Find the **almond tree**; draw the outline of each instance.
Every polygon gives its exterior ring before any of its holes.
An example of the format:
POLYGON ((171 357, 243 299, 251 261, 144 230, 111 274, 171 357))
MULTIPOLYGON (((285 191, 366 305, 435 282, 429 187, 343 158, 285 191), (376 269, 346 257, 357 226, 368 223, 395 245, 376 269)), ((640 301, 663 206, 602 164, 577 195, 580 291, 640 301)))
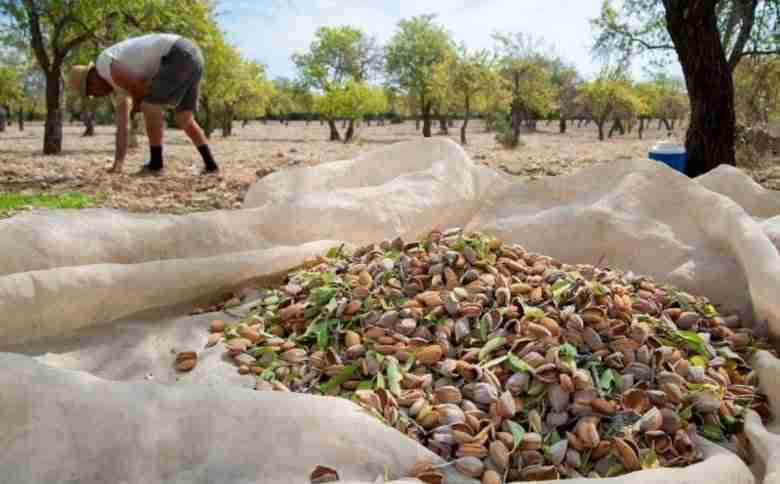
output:
POLYGON ((625 59, 646 52, 663 55, 675 52, 684 72, 691 110, 686 142, 687 157, 686 172, 689 176, 698 176, 722 164, 735 165, 735 121, 733 72, 743 58, 780 54, 780 0, 623 0, 617 9, 611 0, 605 0, 600 17, 593 21, 597 34, 595 46, 596 52, 604 54, 619 52, 625 59))

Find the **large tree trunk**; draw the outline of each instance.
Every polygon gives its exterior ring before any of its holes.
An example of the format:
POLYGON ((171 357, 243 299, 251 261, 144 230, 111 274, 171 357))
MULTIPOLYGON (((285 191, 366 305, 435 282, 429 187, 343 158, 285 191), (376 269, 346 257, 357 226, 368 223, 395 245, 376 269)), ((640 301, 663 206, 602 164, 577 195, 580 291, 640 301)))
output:
POLYGON ((430 103, 426 105, 423 101, 423 136, 429 139, 432 135, 431 130, 431 109, 432 107, 430 103))
POLYGON ((594 122, 596 122, 598 129, 599 139, 600 141, 604 141, 605 137, 604 132, 604 125, 606 120, 598 120, 594 122))
POLYGON ((0 106, 0 133, 5 132, 6 130, 6 120, 7 122, 6 112, 8 112, 4 107, 0 106))
POLYGON ((61 87, 61 65, 52 65, 49 72, 46 73, 46 104, 47 110, 44 133, 43 150, 43 154, 59 154, 62 150, 62 141, 63 137, 62 130, 62 117, 61 100, 62 96, 61 87))
POLYGON ((332 119, 328 119, 327 122, 329 126, 330 132, 329 140, 332 141, 339 141, 342 139, 341 138, 340 134, 336 125, 336 121, 332 119))
POLYGON ((19 131, 24 131, 25 125, 24 112, 24 108, 20 105, 18 112, 18 125, 19 131))
POLYGON ((644 125, 645 119, 644 117, 640 117, 639 124, 638 132, 638 136, 640 140, 643 139, 644 125))
POLYGON ((691 106, 690 122, 686 137, 686 149, 687 153, 686 174, 692 178, 712 170, 720 164, 736 165, 735 154, 735 138, 736 122, 734 106, 734 88, 731 70, 721 43, 717 22, 716 7, 718 0, 701 0, 697 2, 678 0, 664 0, 668 30, 673 41, 684 73, 691 106))
POLYGON ((567 121, 566 119, 562 117, 559 121, 559 130, 560 134, 565 134, 567 130, 567 121))

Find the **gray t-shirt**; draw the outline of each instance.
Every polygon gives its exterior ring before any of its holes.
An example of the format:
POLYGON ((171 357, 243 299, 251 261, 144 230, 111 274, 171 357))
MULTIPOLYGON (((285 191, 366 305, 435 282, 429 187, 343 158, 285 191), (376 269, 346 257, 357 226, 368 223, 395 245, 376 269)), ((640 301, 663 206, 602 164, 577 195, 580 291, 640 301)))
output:
POLYGON ((112 85, 117 95, 124 98, 129 94, 117 85, 111 75, 111 65, 114 60, 118 61, 133 74, 147 80, 153 78, 159 70, 162 56, 167 55, 174 43, 180 39, 180 35, 172 34, 164 34, 156 33, 128 39, 108 48, 99 55, 96 64, 96 68, 99 75, 112 85))

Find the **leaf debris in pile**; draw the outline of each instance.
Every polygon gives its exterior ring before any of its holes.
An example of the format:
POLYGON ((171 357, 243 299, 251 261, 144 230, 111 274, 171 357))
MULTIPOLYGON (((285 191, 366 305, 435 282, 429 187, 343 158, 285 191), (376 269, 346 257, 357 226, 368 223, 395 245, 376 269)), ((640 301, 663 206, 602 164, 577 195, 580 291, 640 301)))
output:
MULTIPOLYGON (((435 230, 417 242, 391 241, 363 247, 352 253, 339 246, 288 277, 286 285, 268 292, 246 319, 223 329, 225 344, 242 371, 256 376, 258 389, 320 394, 350 398, 382 421, 420 442, 471 477, 535 480, 582 477, 608 477, 648 468, 685 466, 702 459, 694 441, 697 433, 746 455, 747 444, 742 429, 744 413, 749 408, 769 419, 767 399, 758 392, 756 377, 747 362, 755 351, 766 347, 734 316, 722 316, 707 300, 635 275, 586 265, 568 265, 479 233, 467 234, 456 228, 445 232, 435 230)), ((416 466, 415 475, 429 483, 442 477, 432 466, 416 466)))

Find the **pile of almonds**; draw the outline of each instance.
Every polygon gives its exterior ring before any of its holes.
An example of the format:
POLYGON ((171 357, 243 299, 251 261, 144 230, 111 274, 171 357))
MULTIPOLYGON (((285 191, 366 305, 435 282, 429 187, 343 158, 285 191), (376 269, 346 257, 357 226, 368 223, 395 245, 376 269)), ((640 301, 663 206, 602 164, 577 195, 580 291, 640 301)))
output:
MULTIPOLYGON (((350 398, 382 421, 420 442, 462 473, 489 483, 581 477, 609 477, 648 468, 682 466, 701 460, 695 437, 699 434, 747 456, 747 443, 741 429, 745 410, 750 408, 769 419, 767 399, 757 391, 756 375, 748 365, 753 352, 765 346, 734 316, 721 316, 707 300, 633 274, 585 265, 568 265, 479 233, 467 234, 457 229, 431 232, 415 243, 398 239, 364 247, 351 254, 337 247, 290 275, 284 287, 266 291, 253 312, 236 324, 213 321, 208 346, 223 341, 239 372, 257 378, 257 389, 322 394, 350 398)), ((441 467, 422 461, 409 474, 427 483, 442 483, 441 467)))

